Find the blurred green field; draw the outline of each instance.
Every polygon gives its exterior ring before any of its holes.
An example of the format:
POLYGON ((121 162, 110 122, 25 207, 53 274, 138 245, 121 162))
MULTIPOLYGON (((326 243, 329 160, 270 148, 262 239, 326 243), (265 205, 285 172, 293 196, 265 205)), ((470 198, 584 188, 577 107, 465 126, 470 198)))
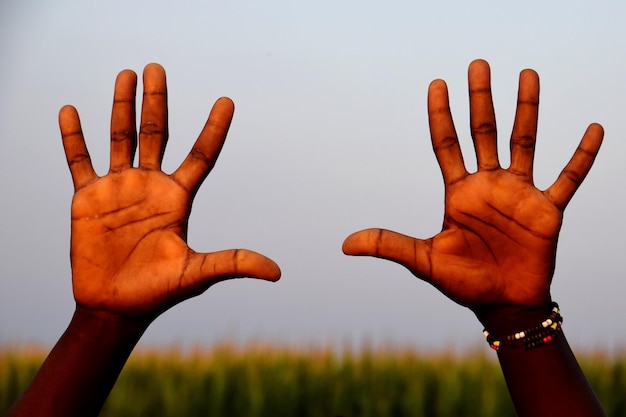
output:
MULTIPOLYGON (((200 349, 185 353, 175 350, 138 351, 132 355, 100 416, 147 416, 178 417, 183 416, 244 417, 269 416, 310 417, 348 416, 363 417, 442 416, 466 417, 515 416, 495 355, 488 350, 460 355, 444 353, 421 353, 411 350, 386 349, 339 353, 330 349, 301 350, 258 345, 238 348, 225 344, 212 349, 200 349)), ((626 417, 626 353, 611 357, 598 353, 579 355, 580 363, 603 404, 609 416, 626 417)), ((4 413, 30 380, 47 353, 36 349, 18 349, 0 348, 0 415, 4 413)))

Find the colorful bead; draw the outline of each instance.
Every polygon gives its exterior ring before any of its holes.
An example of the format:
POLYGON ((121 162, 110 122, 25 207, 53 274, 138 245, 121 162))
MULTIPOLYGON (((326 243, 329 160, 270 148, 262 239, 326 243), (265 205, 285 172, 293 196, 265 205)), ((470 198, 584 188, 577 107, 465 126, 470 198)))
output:
POLYGON ((482 331, 491 348, 497 351, 501 348, 518 348, 523 347, 526 349, 532 349, 553 341, 561 330, 563 318, 560 314, 560 309, 557 303, 553 303, 552 311, 549 317, 538 325, 525 330, 510 334, 505 338, 498 340, 485 329, 482 331), (505 340, 505 344, 501 344, 501 340, 505 340))

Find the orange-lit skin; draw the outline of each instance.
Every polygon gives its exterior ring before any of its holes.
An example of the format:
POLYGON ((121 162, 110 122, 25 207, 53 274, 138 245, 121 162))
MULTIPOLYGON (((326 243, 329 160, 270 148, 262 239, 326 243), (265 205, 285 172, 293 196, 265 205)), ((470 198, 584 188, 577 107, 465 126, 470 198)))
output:
POLYGON ((144 91, 139 135, 135 126, 135 97, 137 77, 131 70, 122 71, 116 80, 111 121, 111 152, 109 173, 102 177, 97 176, 90 161, 77 112, 72 106, 65 106, 60 110, 59 121, 64 147, 75 189, 71 213, 71 257, 73 289, 76 302, 76 310, 68 328, 50 354, 30 386, 7 415, 14 416, 84 416, 97 415, 128 356, 147 327, 158 315, 178 303, 203 292, 214 283, 231 278, 250 277, 273 281, 279 280, 281 272, 278 265, 268 258, 250 250, 235 249, 209 253, 197 253, 186 245, 187 225, 193 198, 203 180, 214 166, 224 142, 234 111, 234 105, 229 98, 220 98, 212 108, 207 122, 188 156, 176 171, 168 175, 160 170, 168 134, 165 71, 156 63, 145 67, 143 78, 144 91), (132 166, 137 146, 139 151, 138 166, 132 166))
POLYGON ((144 71, 144 88, 140 130, 138 136, 139 160, 137 168, 132 166, 137 144, 134 113, 137 76, 131 71, 121 71, 116 82, 111 124, 111 158, 109 174, 100 178, 95 174, 88 157, 77 113, 73 107, 67 106, 61 109, 59 119, 64 147, 75 187, 72 209, 71 259, 74 294, 78 305, 95 310, 103 310, 124 315, 154 316, 181 301, 204 291, 212 284, 223 279, 246 276, 275 281, 280 277, 280 270, 274 262, 254 252, 242 249, 203 254, 195 253, 186 245, 187 223, 193 198, 202 181, 214 166, 225 139, 234 111, 231 99, 221 98, 215 103, 205 126, 188 156, 176 171, 168 175, 161 171, 161 162, 167 139, 167 113, 165 72, 158 64, 150 64, 144 71))
MULTIPOLYGON (((109 174, 98 178, 91 164, 76 110, 68 105, 61 110, 59 119, 64 146, 75 188, 72 210, 71 263, 76 309, 70 323, 30 385, 7 416, 96 416, 133 348, 151 322, 168 308, 204 291, 213 284, 226 279, 247 276, 272 281, 280 278, 280 269, 273 261, 252 251, 237 249, 206 254, 196 253, 186 245, 187 223, 194 194, 214 165, 226 137, 234 109, 230 99, 218 99, 193 149, 178 169, 168 176, 160 168, 168 133, 165 72, 159 65, 149 64, 144 71, 144 93, 139 135, 135 126, 135 104, 136 74, 123 70, 116 82, 111 124, 111 160, 109 174), (138 167, 132 167, 136 148, 140 149, 138 167)), ((573 157, 554 184, 543 192, 533 186, 532 169, 538 112, 539 80, 535 72, 526 69, 520 76, 519 98, 511 144, 511 167, 502 170, 497 158, 495 118, 491 97, 488 63, 478 60, 469 65, 471 123, 479 170, 471 175, 465 169, 449 108, 446 84, 435 80, 429 88, 429 111, 432 140, 446 186, 443 232, 425 241, 382 229, 369 229, 350 236, 343 245, 344 252, 351 255, 370 255, 397 261, 459 303, 469 307, 493 334, 503 335, 537 324, 547 316, 558 234, 565 207, 588 172, 601 144, 604 130, 597 124, 590 125, 573 157)), ((519 416, 600 416, 604 414, 563 335, 533 351, 499 349, 498 356, 519 416)))
MULTIPOLYGON (((589 126, 573 156, 554 183, 544 191, 535 188, 533 181, 533 166, 539 103, 539 76, 529 68, 520 73, 517 108, 510 144, 511 165, 503 169, 498 161, 495 114, 491 94, 489 64, 478 59, 469 65, 470 122, 478 169, 474 174, 466 171, 449 107, 447 87, 443 80, 432 81, 428 93, 428 108, 432 145, 443 175, 445 187, 445 211, 442 231, 432 238, 421 239, 382 229, 367 229, 353 234, 344 241, 343 250, 345 254, 374 256, 397 262, 459 304, 469 307, 492 334, 507 335, 541 323, 550 313, 550 287, 555 266, 556 247, 564 209, 590 169, 603 140, 603 128, 596 123, 589 126)), ((531 351, 500 350, 498 355, 519 416, 603 415, 603 411, 580 369, 564 337, 558 337, 556 341, 531 351)))

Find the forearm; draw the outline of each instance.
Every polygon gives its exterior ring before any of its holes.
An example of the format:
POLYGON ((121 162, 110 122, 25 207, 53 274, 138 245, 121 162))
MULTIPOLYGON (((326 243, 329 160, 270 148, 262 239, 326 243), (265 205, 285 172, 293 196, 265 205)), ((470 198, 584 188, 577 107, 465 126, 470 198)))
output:
POLYGON ((519 417, 532 416, 554 416, 558 415, 569 416, 605 416, 603 409, 582 371, 564 335, 560 334, 554 341, 531 350, 517 349, 502 349, 498 351, 498 356, 509 391, 519 417))
POLYGON ((149 320, 123 318, 108 313, 96 312, 78 307, 68 327, 51 352, 29 386, 8 413, 6 417, 27 416, 31 417, 44 416, 97 416, 133 348, 149 324, 149 320))
MULTIPOLYGON (((552 340, 545 343, 539 341, 538 346, 526 350, 520 342, 516 348, 510 348, 504 340, 498 351, 498 358, 513 402, 520 417, 533 416, 533 417, 562 415, 573 416, 605 416, 603 409, 582 371, 562 331, 553 333, 552 340)), ((549 309, 543 308, 537 310, 520 312, 500 311, 496 314, 492 312, 481 318, 486 328, 503 335, 512 334, 539 324, 546 319, 549 309)))

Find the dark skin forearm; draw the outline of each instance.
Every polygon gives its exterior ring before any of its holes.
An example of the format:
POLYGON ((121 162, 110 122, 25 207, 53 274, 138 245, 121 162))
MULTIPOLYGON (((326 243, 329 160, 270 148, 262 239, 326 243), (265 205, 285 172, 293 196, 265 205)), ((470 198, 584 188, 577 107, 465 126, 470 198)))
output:
POLYGON ((133 348, 149 324, 149 320, 123 317, 108 313, 77 307, 68 327, 55 346, 38 372, 31 384, 8 413, 7 417, 26 416, 30 417, 43 416, 97 416, 133 348))
POLYGON ((82 416, 97 416, 133 348, 152 320, 171 307, 203 292, 215 283, 232 278, 251 277, 274 281, 280 278, 280 268, 270 259, 247 249, 233 249, 207 253, 194 252, 186 243, 188 219, 193 198, 204 179, 215 165, 233 115, 234 105, 230 99, 220 98, 212 108, 207 121, 188 156, 173 173, 167 174, 160 169, 168 133, 165 71, 158 64, 149 64, 144 71, 144 87, 140 129, 136 127, 135 101, 137 77, 131 70, 122 71, 116 80, 111 120, 110 173, 101 177, 96 174, 90 160, 77 111, 71 106, 64 106, 58 115, 65 153, 75 189, 71 213, 71 258, 73 291, 77 307, 71 322, 26 391, 9 412, 8 416, 82 416), (138 166, 134 165, 136 150, 139 154, 138 166))
MULTIPOLYGON (((562 331, 553 341, 533 349, 501 347, 497 352, 499 360, 511 398, 520 417, 555 416, 602 416, 606 415, 592 388, 583 373, 562 331)), ((476 312, 479 319, 492 334, 508 335, 537 325, 547 318, 550 312, 550 306, 544 308, 520 310, 516 309, 492 309, 488 312, 482 311, 476 312)))
MULTIPOLYGON (((421 239, 388 230, 373 228, 351 234, 343 244, 345 254, 375 256, 396 262, 406 267, 416 276, 430 283, 452 300, 472 310, 492 336, 504 337, 540 325, 550 314, 550 287, 555 267, 557 242, 564 210, 589 171, 600 148, 604 132, 599 124, 590 124, 572 157, 552 185, 544 190, 537 189, 533 179, 534 154, 538 120, 539 94, 539 76, 529 68, 520 72, 517 106, 510 142, 510 164, 508 168, 501 167, 498 154, 496 121, 491 92, 490 68, 484 60, 471 62, 468 72, 471 133, 476 153, 477 170, 471 173, 466 168, 450 110, 447 87, 442 80, 434 80, 429 87, 428 100, 430 130, 433 148, 442 172, 445 188, 445 211, 442 231, 431 238, 421 239)), ((520 416, 600 416, 604 413, 561 332, 556 340, 529 351, 522 346, 513 350, 500 349, 499 358, 513 401, 520 416)))
POLYGON ((564 335, 562 334, 555 341, 536 349, 528 350, 509 350, 501 349, 497 354, 513 402, 520 417, 531 416, 602 416, 606 415, 593 390, 588 383, 564 335))

